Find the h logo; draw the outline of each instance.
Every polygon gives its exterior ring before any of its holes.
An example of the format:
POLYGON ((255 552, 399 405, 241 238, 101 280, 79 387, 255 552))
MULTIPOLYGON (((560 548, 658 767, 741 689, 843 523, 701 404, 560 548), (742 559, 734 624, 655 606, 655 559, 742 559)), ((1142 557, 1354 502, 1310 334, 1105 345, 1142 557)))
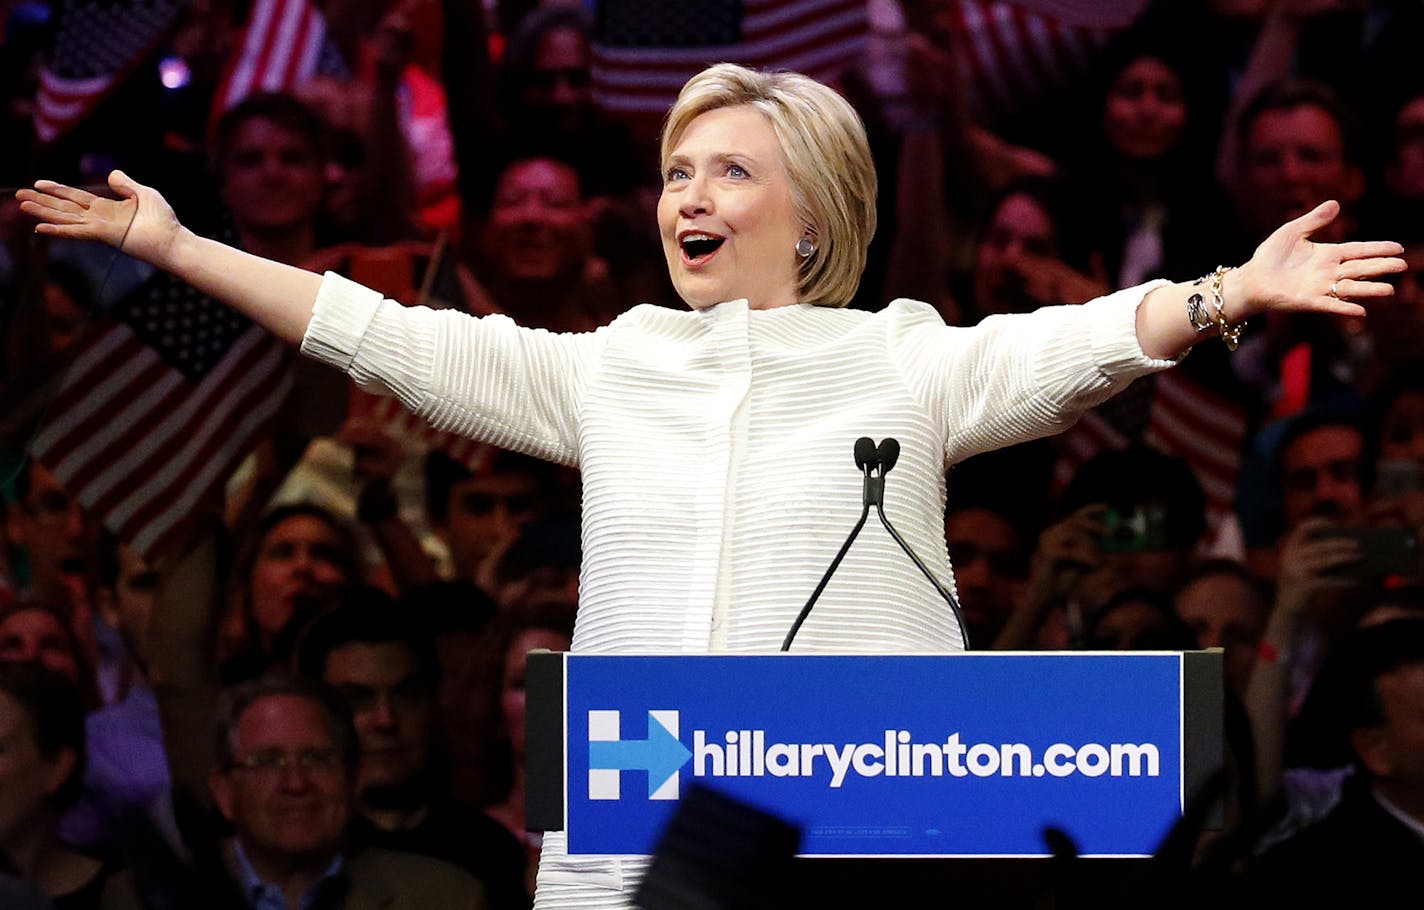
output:
POLYGON ((675 710, 651 710, 647 712, 647 735, 645 739, 622 740, 621 735, 621 712, 617 710, 589 710, 589 800, 617 800, 621 798, 620 778, 623 770, 645 770, 648 775, 648 799, 675 800, 679 798, 680 769, 693 754, 679 740, 679 712, 675 710))

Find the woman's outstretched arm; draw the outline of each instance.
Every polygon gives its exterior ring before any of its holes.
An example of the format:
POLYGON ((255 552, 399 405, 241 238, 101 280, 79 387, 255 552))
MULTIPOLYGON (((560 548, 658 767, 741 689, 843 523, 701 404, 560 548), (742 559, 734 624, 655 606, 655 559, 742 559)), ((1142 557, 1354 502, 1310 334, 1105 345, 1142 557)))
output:
MULTIPOLYGON (((1221 276, 1222 316, 1232 327, 1267 312, 1315 312, 1354 316, 1364 316, 1365 308, 1355 301, 1389 296, 1394 287, 1380 278, 1405 270, 1401 245, 1391 242, 1314 243, 1308 237, 1333 221, 1340 211, 1338 202, 1328 201, 1279 228, 1264 241, 1246 264, 1221 276)), ((1215 327, 1199 334, 1188 317, 1189 301, 1193 294, 1202 294, 1205 320, 1215 321, 1210 286, 1185 283, 1161 286, 1149 292, 1137 311, 1137 336, 1145 355, 1160 359, 1175 359, 1201 339, 1218 335, 1215 327)))
POLYGON ((117 169, 109 175, 109 185, 119 198, 111 199, 51 181, 38 181, 33 188, 17 191, 22 211, 37 219, 36 233, 75 240, 98 240, 169 272, 205 294, 227 304, 291 344, 298 344, 304 335, 322 278, 314 273, 259 257, 191 232, 180 224, 169 205, 157 191, 137 183, 117 169))

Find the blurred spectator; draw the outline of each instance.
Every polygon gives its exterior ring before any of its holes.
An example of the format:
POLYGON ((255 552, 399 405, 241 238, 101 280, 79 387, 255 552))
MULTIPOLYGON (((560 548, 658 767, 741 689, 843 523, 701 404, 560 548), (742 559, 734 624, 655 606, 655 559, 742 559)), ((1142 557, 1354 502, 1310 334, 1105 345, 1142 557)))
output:
POLYGON ((159 574, 134 551, 109 537, 101 553, 102 611, 107 623, 120 633, 129 662, 129 675, 123 699, 92 712, 86 718, 86 756, 82 793, 60 820, 60 830, 67 843, 88 849, 111 848, 136 826, 156 822, 176 845, 176 834, 167 797, 170 784, 157 701, 147 673, 150 665, 150 624, 159 574))
POLYGON ((1287 727, 1298 715, 1343 637, 1367 619, 1369 612, 1381 602, 1381 588, 1388 580, 1368 556, 1365 526, 1370 519, 1366 506, 1371 487, 1372 460, 1360 423, 1352 415, 1322 410, 1303 415, 1285 426, 1278 463, 1286 531, 1279 544, 1274 601, 1245 698, 1257 733, 1260 792, 1269 797, 1280 789, 1287 727))
POLYGON ((1361 517, 1366 490, 1365 437, 1357 419, 1337 412, 1322 411, 1303 416, 1292 422, 1280 444, 1278 460, 1284 530, 1288 533, 1308 517, 1322 517, 1337 523, 1351 523, 1361 517))
POLYGON ((1337 521, 1358 515, 1366 494, 1366 441, 1357 404, 1347 403, 1341 406, 1317 405, 1290 417, 1267 422, 1248 439, 1236 485, 1236 510, 1242 529, 1248 565, 1262 578, 1273 578, 1277 571, 1277 548, 1284 535, 1312 511, 1335 516, 1337 521))
POLYGON ((522 842, 527 856, 528 890, 532 895, 542 835, 525 829, 525 660, 529 651, 539 649, 566 651, 571 647, 573 616, 562 606, 531 606, 502 614, 491 629, 487 642, 489 659, 484 668, 488 675, 481 691, 486 701, 485 717, 487 794, 485 809, 522 842))
POLYGON ((494 306, 521 325, 563 332, 590 331, 611 321, 628 303, 605 261, 593 253, 594 229, 576 170, 557 158, 540 157, 516 160, 503 169, 496 183, 493 201, 479 238, 474 271, 492 295, 494 306))
POLYGON ((1048 183, 1023 183, 1010 186, 996 201, 976 245, 969 294, 970 311, 964 315, 965 325, 998 313, 1028 312, 1046 304, 1081 303, 1107 292, 1106 276, 1089 275, 1063 262, 1057 204, 1048 183))
POLYGON ((1415 365, 1398 375, 1394 383, 1386 386, 1376 404, 1380 410, 1377 448, 1382 461, 1424 462, 1424 366, 1415 365))
POLYGON ((1140 589, 1162 599, 1173 591, 1193 565, 1206 528, 1204 492, 1186 462, 1141 444, 1100 452, 1080 466, 1057 502, 1063 517, 1043 530, 1032 556, 1024 600, 999 637, 999 646, 1006 649, 1082 647, 1095 613, 1120 594, 1140 589))
POLYGON ((1083 647, 1090 650, 1191 650, 1197 645, 1190 630, 1173 612, 1159 593, 1143 589, 1127 589, 1116 593, 1090 615, 1085 626, 1083 647))
POLYGON ((250 678, 285 658, 295 633, 313 614, 316 608, 340 587, 359 580, 360 574, 352 531, 323 508, 297 502, 272 509, 260 521, 251 540, 246 542, 231 593, 234 600, 224 627, 226 641, 225 674, 228 679, 250 678))
POLYGON ((524 856, 519 844, 503 827, 488 816, 451 798, 445 773, 446 761, 436 736, 436 695, 440 674, 435 643, 416 612, 398 609, 396 603, 378 589, 366 588, 349 591, 304 630, 296 659, 300 673, 329 683, 345 697, 353 714, 361 751, 356 784, 357 810, 352 837, 357 843, 422 854, 456 864, 483 882, 490 906, 509 910, 528 906, 523 874, 524 856))
POLYGON ((55 910, 97 910, 108 879, 117 867, 63 844, 57 832, 59 815, 78 793, 84 765, 84 713, 78 691, 67 678, 37 663, 0 661, 0 862, 52 902, 55 910))
MULTIPOLYGON (((1016 184, 1049 178, 1057 172, 1057 164, 1038 149, 1009 143, 990 129, 973 103, 974 79, 962 56, 966 36, 954 5, 914 0, 898 4, 870 4, 872 27, 886 30, 898 46, 899 58, 877 59, 874 32, 866 69, 853 69, 842 77, 848 95, 868 124, 882 187, 895 186, 893 209, 896 225, 885 292, 865 305, 873 310, 885 296, 905 296, 932 302, 952 325, 976 320, 955 310, 967 306, 963 290, 950 288, 958 301, 946 300, 945 280, 955 280, 969 267, 978 233, 1001 198, 1016 184), (871 90, 854 91, 862 78, 871 90), (887 15, 886 7, 899 8, 887 15)), ((889 193, 881 192, 881 208, 891 201, 889 193)))
POLYGON ((1367 447, 1372 463, 1373 484, 1368 511, 1371 522, 1377 524, 1396 524, 1424 535, 1424 362, 1413 362, 1382 381, 1370 403, 1370 438, 1367 447))
POLYGON ((1345 211, 1328 229, 1329 234, 1316 239, 1338 242, 1356 234, 1351 206, 1360 200, 1365 187, 1357 150, 1354 121, 1337 93, 1326 84, 1304 80, 1282 80, 1267 85, 1246 104, 1238 124, 1239 184, 1233 193, 1253 243, 1266 236, 1278 224, 1301 215, 1328 198, 1338 200, 1345 211))
POLYGON ((7 504, 6 530, 11 545, 20 549, 27 576, 20 589, 40 600, 71 612, 75 620, 86 619, 93 613, 99 527, 82 505, 70 495, 52 472, 34 461, 28 460, 15 477, 15 500, 7 504))
POLYGON ((318 238, 318 223, 325 185, 325 124, 310 108, 291 95, 276 93, 252 94, 223 114, 216 127, 213 154, 218 187, 222 200, 230 212, 240 245, 247 251, 288 264, 301 264, 330 238, 318 238))
POLYGON ((1271 607, 1270 594, 1255 576, 1243 565, 1232 560, 1216 559, 1201 563, 1191 571, 1176 592, 1172 602, 1174 612, 1193 632, 1198 648, 1224 648, 1223 671, 1227 689, 1239 696, 1244 694, 1271 607))
POLYGON ((511 157, 570 156, 574 172, 589 196, 628 196, 640 185, 654 181, 657 171, 653 143, 635 147, 630 131, 595 105, 592 92, 591 18, 581 7, 550 5, 530 10, 509 35, 501 67, 502 108, 509 119, 511 157))
POLYGON ((1345 782, 1341 801, 1324 819, 1274 847, 1250 867, 1242 905, 1307 906, 1344 902, 1383 906, 1395 904, 1414 883, 1424 851, 1418 832, 1424 823, 1424 743, 1420 740, 1419 717, 1424 714, 1424 619, 1401 619, 1358 631, 1342 644, 1343 682, 1340 694, 1344 726, 1358 773, 1345 782))
POLYGON ((1424 363, 1424 217, 1408 228, 1402 228, 1394 234, 1405 247, 1402 257, 1407 263, 1407 270, 1392 277, 1395 293, 1372 304, 1364 319, 1364 331, 1360 340, 1366 357, 1357 373, 1356 384, 1360 393, 1366 397, 1379 394, 1379 387, 1395 374, 1406 373, 1424 363))
POLYGON ((1409 212, 1417 218, 1424 209, 1424 91, 1419 91, 1404 101, 1399 107, 1394 117, 1390 158, 1384 170, 1385 184, 1400 206, 1401 212, 1409 212))
POLYGON ((579 521, 576 516, 550 512, 525 524, 512 544, 502 552, 496 569, 497 597, 502 609, 545 607, 565 609, 571 617, 577 609, 579 576, 582 557, 579 521))
POLYGON ((54 609, 41 603, 23 601, 0 611, 0 661, 27 662, 38 663, 68 679, 78 690, 86 710, 97 707, 100 703, 92 662, 69 623, 54 609))
POLYGON ((1064 167, 1064 245, 1074 261, 1098 260, 1106 285, 1129 287, 1151 278, 1201 274, 1214 267, 1219 250, 1206 246, 1219 238, 1221 224, 1229 219, 1229 210, 1213 179, 1211 159, 1220 105, 1206 90, 1210 74, 1202 72, 1201 53, 1186 51, 1180 35, 1160 35, 1140 28, 1119 33, 1099 64, 1100 84, 1086 95, 1093 103, 1082 117, 1094 129, 1064 167))
MULTIPOLYGON (((1284 80, 1268 84, 1245 106, 1239 122, 1239 174, 1231 192, 1247 235, 1241 252, 1265 237, 1271 226, 1299 216, 1325 200, 1338 200, 1343 212, 1317 239, 1334 243, 1358 237, 1356 205, 1365 191, 1365 177, 1359 161, 1354 120, 1336 92, 1322 83, 1300 80, 1284 80)), ((1364 324, 1355 317, 1336 317, 1293 321, 1267 319, 1232 360, 1233 367, 1255 396, 1251 410, 1286 416, 1308 405, 1347 395, 1367 357, 1359 345, 1364 324)))
POLYGON ((471 471, 440 451, 431 451, 425 461, 427 507, 430 523, 448 548, 454 579, 472 582, 492 596, 499 596, 498 564, 504 552, 514 544, 525 524, 549 508, 550 498, 558 495, 554 480, 559 470, 534 458, 503 450, 489 449, 489 457, 477 472, 471 471))
MULTIPOLYGON (((364 242, 383 244, 459 230, 461 208, 445 87, 436 77, 436 31, 441 25, 435 3, 418 0, 395 2, 332 2, 325 7, 332 36, 352 70, 351 76, 317 77, 298 89, 300 97, 322 115, 333 131, 333 154, 328 158, 329 210, 336 222, 364 242)), ((482 53, 484 48, 462 48, 460 53, 482 53)))
POLYGON ((946 540, 954 572, 954 579, 969 639, 977 649, 991 647, 1024 595, 1029 553, 1029 545, 1009 515, 988 505, 970 505, 957 508, 952 505, 946 516, 946 540))
POLYGON ((1165 594, 1177 588, 1194 562, 1205 530, 1205 498, 1199 482, 1185 461, 1142 444, 1103 452, 1083 463, 1063 492, 1059 508, 1070 513, 1094 504, 1102 504, 1102 532, 1097 542, 1103 555, 1102 568, 1122 584, 1165 594))
MULTIPOLYGON (((173 886, 195 889, 178 899, 258 910, 270 907, 365 907, 412 908, 445 907, 480 908, 486 906, 481 884, 456 867, 424 857, 373 848, 353 849, 346 838, 352 814, 360 747, 343 698, 320 682, 273 675, 242 684, 226 693, 219 707, 214 745, 216 760, 208 775, 208 795, 233 833, 220 841, 216 830, 184 830, 200 873, 197 877, 173 876, 173 886)), ((128 892, 111 906, 126 908, 141 906, 136 892, 128 892)), ((184 706, 170 701, 171 708, 191 711, 197 702, 184 706)))

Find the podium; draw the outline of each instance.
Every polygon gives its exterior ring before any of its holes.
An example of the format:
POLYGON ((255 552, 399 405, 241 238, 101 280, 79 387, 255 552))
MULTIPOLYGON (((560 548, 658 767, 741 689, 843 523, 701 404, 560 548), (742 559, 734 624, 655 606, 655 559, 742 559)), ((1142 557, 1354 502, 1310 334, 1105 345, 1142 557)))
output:
POLYGON ((570 854, 654 854, 684 794, 701 786, 785 820, 800 830, 798 856, 812 864, 807 878, 834 885, 839 898, 876 877, 920 881, 946 899, 964 890, 956 871, 995 868, 1009 882, 1027 883, 1045 863, 1021 863, 1054 855, 1049 831, 1065 836, 1077 855, 1112 861, 1151 857, 1205 783, 1223 767, 1221 651, 1183 652, 990 652, 897 656, 768 655, 614 656, 533 652, 527 662, 527 816, 530 829, 565 831, 570 854))

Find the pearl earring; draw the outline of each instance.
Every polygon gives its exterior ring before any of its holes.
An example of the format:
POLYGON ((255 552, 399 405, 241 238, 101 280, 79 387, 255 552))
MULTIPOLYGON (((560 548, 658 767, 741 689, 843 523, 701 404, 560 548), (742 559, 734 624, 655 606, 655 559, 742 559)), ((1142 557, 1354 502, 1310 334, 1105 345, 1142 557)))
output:
POLYGON ((795 251, 798 256, 803 259, 808 258, 816 251, 816 247, 809 237, 802 237, 796 242, 795 251))

